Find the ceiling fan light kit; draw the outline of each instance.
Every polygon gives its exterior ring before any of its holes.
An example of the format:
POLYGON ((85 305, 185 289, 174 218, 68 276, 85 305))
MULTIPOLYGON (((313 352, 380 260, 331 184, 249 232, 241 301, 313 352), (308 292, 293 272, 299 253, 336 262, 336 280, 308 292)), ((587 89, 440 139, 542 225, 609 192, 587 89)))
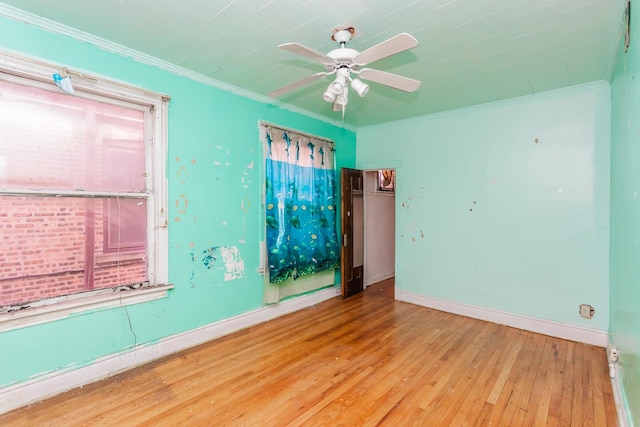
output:
POLYGON ((360 79, 367 80, 407 92, 413 92, 421 85, 420 81, 394 74, 369 68, 360 69, 360 67, 417 46, 418 42, 414 37, 406 33, 399 34, 361 52, 345 47, 355 33, 354 27, 344 29, 335 31, 331 38, 338 43, 340 47, 324 54, 316 50, 297 43, 288 43, 277 46, 282 49, 308 58, 320 63, 326 68, 326 72, 320 72, 270 92, 268 96, 275 98, 300 88, 323 77, 335 74, 335 78, 329 85, 322 95, 323 100, 333 104, 333 111, 342 111, 343 117, 348 101, 349 85, 362 98, 369 92, 369 85, 360 79), (355 74, 357 78, 352 78, 351 74, 355 74))

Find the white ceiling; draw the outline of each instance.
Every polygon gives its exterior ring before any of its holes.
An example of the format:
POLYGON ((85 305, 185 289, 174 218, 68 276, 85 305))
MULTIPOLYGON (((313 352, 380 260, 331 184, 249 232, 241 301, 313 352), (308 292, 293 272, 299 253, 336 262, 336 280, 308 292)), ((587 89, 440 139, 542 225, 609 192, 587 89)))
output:
MULTIPOLYGON (((5 4, 86 32, 240 88, 263 95, 289 83, 323 70, 321 65, 276 47, 282 43, 297 42, 322 52, 328 52, 337 46, 329 39, 335 28, 355 27, 356 35, 348 47, 361 51, 401 32, 408 32, 418 39, 419 47, 366 66, 421 80, 423 85, 414 94, 396 91, 374 83, 365 99, 351 94, 344 122, 356 127, 432 113, 609 78, 619 35, 624 0, 423 0, 413 1, 383 0, 2 0, 5 4)), ((283 97, 282 101, 316 114, 341 121, 341 114, 320 98, 328 82, 327 78, 283 97)))

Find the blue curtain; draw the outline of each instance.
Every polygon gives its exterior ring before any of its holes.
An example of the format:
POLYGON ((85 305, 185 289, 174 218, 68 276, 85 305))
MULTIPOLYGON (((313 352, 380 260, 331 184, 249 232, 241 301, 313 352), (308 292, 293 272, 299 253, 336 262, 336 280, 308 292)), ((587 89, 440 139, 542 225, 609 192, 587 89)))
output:
POLYGON ((333 143, 288 131, 269 127, 265 133, 266 167, 266 189, 265 194, 266 216, 266 240, 270 283, 277 283, 322 271, 337 268, 339 264, 339 247, 336 230, 336 188, 333 143))

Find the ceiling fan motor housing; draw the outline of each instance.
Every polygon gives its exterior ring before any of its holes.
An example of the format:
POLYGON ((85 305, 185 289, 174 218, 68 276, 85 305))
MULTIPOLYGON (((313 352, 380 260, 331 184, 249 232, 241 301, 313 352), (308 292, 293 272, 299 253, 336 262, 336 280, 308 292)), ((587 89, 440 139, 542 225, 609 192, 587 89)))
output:
POLYGON ((353 33, 347 29, 343 30, 340 30, 334 33, 333 37, 332 37, 335 41, 341 45, 348 43, 351 39, 353 35, 353 33))
POLYGON ((354 49, 341 47, 341 48, 335 49, 327 53, 327 56, 335 60, 337 66, 344 65, 350 66, 355 65, 352 60, 360 53, 354 49))

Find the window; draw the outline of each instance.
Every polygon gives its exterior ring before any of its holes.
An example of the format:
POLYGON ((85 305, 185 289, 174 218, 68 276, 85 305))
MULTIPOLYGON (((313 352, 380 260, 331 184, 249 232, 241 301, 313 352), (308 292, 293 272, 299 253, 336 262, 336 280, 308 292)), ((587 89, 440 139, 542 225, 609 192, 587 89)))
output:
POLYGON ((35 302, 74 294, 97 295, 95 290, 145 288, 156 287, 167 283, 166 188, 164 166, 166 159, 166 114, 168 98, 116 83, 71 73, 75 95, 64 93, 53 83, 52 74, 61 70, 9 55, 0 65, 0 245, 0 314, 39 305, 35 302))

